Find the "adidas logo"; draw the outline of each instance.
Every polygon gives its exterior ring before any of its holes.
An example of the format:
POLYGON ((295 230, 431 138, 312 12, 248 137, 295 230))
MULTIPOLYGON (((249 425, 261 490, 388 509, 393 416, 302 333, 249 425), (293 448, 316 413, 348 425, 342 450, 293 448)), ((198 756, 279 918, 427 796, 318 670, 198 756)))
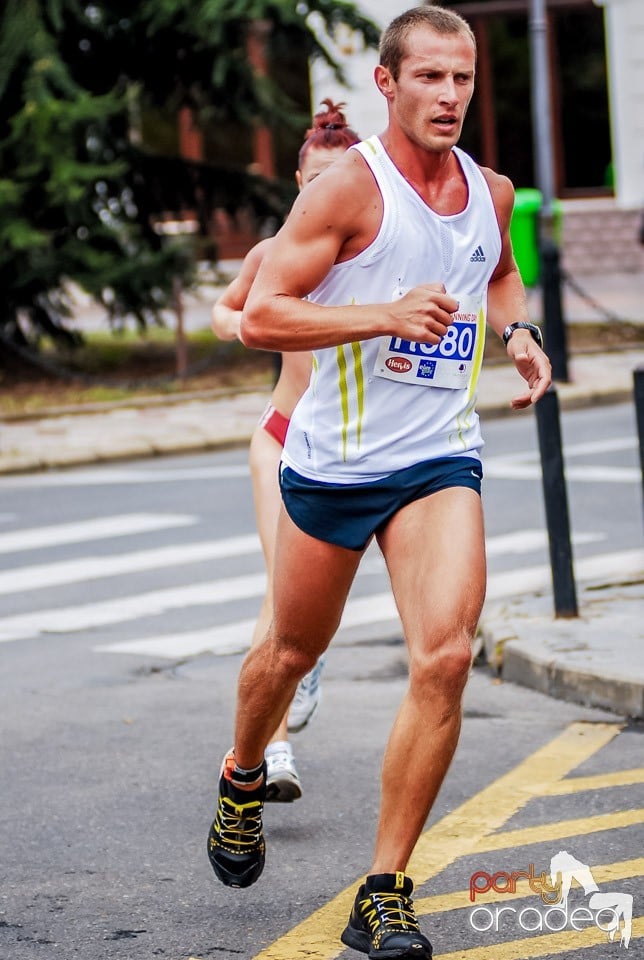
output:
POLYGON ((482 246, 478 245, 474 252, 470 258, 470 262, 486 262, 486 258, 482 246))

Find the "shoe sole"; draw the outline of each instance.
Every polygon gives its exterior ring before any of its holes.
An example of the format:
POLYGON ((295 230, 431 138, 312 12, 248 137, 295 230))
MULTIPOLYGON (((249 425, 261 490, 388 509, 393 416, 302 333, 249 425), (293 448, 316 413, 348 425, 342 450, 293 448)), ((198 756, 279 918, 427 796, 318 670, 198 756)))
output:
POLYGON ((357 951, 368 954, 370 949, 370 940, 367 934, 353 929, 349 924, 342 933, 340 939, 344 944, 357 951))
POLYGON ((267 781, 266 802, 273 802, 290 803, 302 796, 302 790, 300 784, 289 779, 278 779, 272 782, 267 781))
POLYGON ((208 837, 207 848, 208 857, 213 870, 218 879, 227 887, 236 888, 245 888, 250 886, 256 882, 260 877, 263 871, 265 863, 265 853, 261 852, 255 862, 248 865, 241 875, 236 875, 223 864, 219 863, 216 858, 216 851, 213 851, 213 847, 212 840, 216 838, 211 827, 208 837))
POLYGON ((368 955, 371 960, 432 960, 433 954, 431 947, 427 949, 423 944, 412 945, 408 948, 387 950, 380 950, 372 952, 370 938, 366 933, 356 930, 348 924, 340 938, 343 943, 355 950, 368 955))

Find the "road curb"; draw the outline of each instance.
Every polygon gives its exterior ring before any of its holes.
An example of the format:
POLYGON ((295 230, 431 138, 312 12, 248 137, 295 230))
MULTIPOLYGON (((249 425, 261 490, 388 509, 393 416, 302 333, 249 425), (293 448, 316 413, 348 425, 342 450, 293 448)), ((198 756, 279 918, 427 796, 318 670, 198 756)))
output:
POLYGON ((644 685, 618 676, 598 675, 591 671, 585 671, 567 666, 564 659, 561 663, 543 651, 535 650, 533 646, 520 642, 509 642, 505 648, 502 676, 503 680, 525 686, 559 700, 571 701, 585 706, 605 709, 618 714, 640 719, 644 717, 644 685))
POLYGON ((484 659, 502 680, 524 686, 554 698, 608 710, 618 715, 644 719, 644 654, 642 650, 641 600, 644 575, 635 574, 625 582, 591 582, 579 587, 579 618, 555 618, 550 594, 535 594, 518 597, 485 610, 480 625, 484 659))
POLYGON ((0 454, 0 476, 7 476, 42 472, 50 470, 130 461, 136 459, 151 459, 157 457, 186 455, 219 450, 234 449, 247 446, 249 442, 249 435, 232 436, 219 440, 188 441, 183 443, 169 442, 165 444, 157 442, 147 442, 141 445, 129 444, 113 451, 91 452, 69 452, 43 458, 17 455, 8 462, 2 462, 2 454, 0 454))

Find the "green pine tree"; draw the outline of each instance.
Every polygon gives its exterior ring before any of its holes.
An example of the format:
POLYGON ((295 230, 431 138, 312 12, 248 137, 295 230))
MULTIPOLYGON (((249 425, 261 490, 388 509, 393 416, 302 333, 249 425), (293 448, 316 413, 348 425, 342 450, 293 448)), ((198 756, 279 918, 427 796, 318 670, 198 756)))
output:
POLYGON ((254 74, 246 54, 248 25, 257 20, 266 22, 273 57, 295 40, 308 55, 333 62, 327 40, 340 23, 360 31, 367 45, 377 43, 377 28, 345 0, 272 0, 146 0, 134 4, 129 0, 6 0, 0 23, 0 288, 3 294, 0 316, 0 344, 36 342, 42 333, 73 340, 64 323, 69 310, 66 292, 71 281, 91 295, 112 317, 135 316, 143 326, 169 304, 175 277, 188 282, 191 266, 185 247, 164 243, 153 227, 155 218, 181 194, 180 201, 200 211, 203 223, 227 190, 274 211, 285 204, 277 189, 242 175, 197 169, 179 161, 153 157, 131 137, 130 120, 132 101, 175 110, 188 104, 203 122, 227 120, 301 123, 305 120, 271 77, 254 74), (316 30, 311 25, 310 12, 317 15, 316 30))

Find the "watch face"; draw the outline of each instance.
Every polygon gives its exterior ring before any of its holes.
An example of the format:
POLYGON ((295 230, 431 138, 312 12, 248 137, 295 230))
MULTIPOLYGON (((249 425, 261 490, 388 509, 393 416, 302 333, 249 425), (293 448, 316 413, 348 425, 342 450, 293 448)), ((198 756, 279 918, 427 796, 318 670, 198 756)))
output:
POLYGON ((505 329, 502 337, 504 345, 507 345, 512 335, 516 329, 527 329, 537 344, 541 347, 543 346, 542 336, 539 327, 531 323, 524 321, 521 321, 508 325, 505 329))

